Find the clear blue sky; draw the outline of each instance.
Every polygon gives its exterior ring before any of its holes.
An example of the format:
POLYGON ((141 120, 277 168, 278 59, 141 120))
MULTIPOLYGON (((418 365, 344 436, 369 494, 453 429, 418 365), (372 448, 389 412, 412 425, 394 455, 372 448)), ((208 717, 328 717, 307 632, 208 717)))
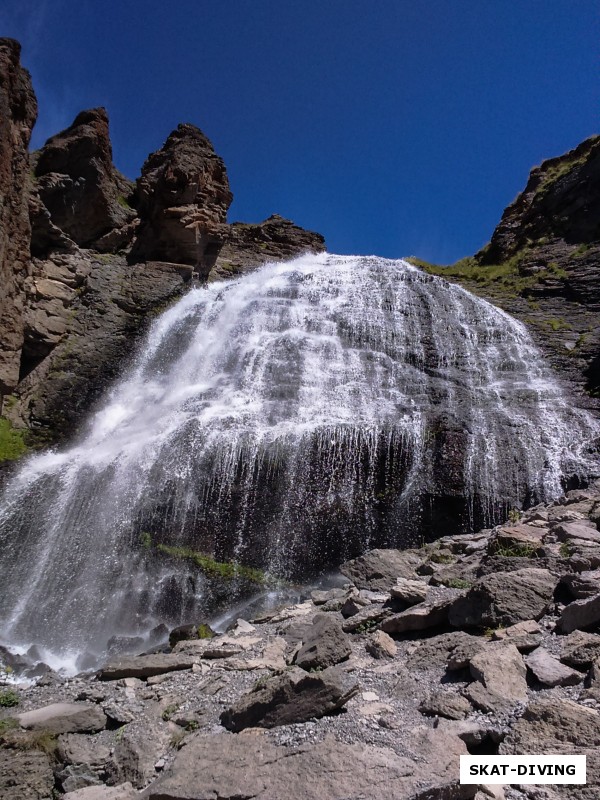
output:
POLYGON ((115 162, 128 177, 136 177, 147 154, 158 148, 178 122, 193 122, 207 134, 225 161, 235 198, 229 218, 257 222, 275 211, 325 235, 331 252, 374 253, 392 257, 413 254, 445 264, 474 251, 487 241, 504 208, 523 187, 530 167, 573 146, 600 129, 600 6, 593 0, 224 0, 0 0, 0 32, 23 42, 23 62, 31 70, 41 109, 32 146, 68 125, 81 109, 104 104, 109 111, 115 162))

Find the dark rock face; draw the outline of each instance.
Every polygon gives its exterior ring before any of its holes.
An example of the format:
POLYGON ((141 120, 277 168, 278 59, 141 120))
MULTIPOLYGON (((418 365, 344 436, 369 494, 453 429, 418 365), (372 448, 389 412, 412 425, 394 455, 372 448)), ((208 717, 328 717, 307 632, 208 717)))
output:
POLYGON ((561 156, 544 161, 542 165, 532 169, 525 189, 504 212, 488 246, 477 255, 481 264, 497 264, 505 261, 532 241, 539 241, 543 236, 563 240, 569 244, 597 242, 600 238, 600 136, 595 136, 584 141, 576 148, 561 156))
POLYGON ((20 45, 12 39, 0 39, 0 283, 2 290, 0 297, 0 395, 10 391, 18 384, 21 347, 23 342, 23 311, 25 300, 23 288, 28 268, 30 229, 28 203, 30 181, 28 147, 33 126, 37 116, 37 105, 29 74, 20 64, 20 45))
POLYGON ((138 204, 142 222, 132 252, 132 260, 155 259, 191 265, 201 277, 207 277, 227 234, 226 216, 232 197, 224 164, 205 135, 193 125, 181 124, 170 135, 162 148, 149 156, 142 169, 142 174, 137 183, 138 204))
POLYGON ((209 274, 209 281, 228 278, 254 270, 258 265, 272 261, 285 260, 306 252, 322 252, 326 250, 324 237, 317 233, 303 229, 292 222, 275 214, 259 224, 251 224, 236 222, 230 226, 227 237, 216 261, 209 274))
POLYGON ((20 423, 49 431, 56 437, 69 435, 132 356, 132 346, 137 334, 145 328, 153 313, 180 295, 190 284, 192 275, 189 267, 155 262, 128 266, 124 257, 114 256, 107 262, 88 250, 71 255, 54 254, 45 262, 34 261, 33 267, 41 275, 54 275, 53 279, 43 278, 36 282, 36 300, 26 311, 26 332, 31 370, 24 375, 18 389, 19 402, 11 411, 11 418, 20 423), (62 293, 61 298, 39 297, 39 288, 62 293))
POLYGON ((109 137, 108 118, 105 108, 97 108, 81 112, 69 128, 48 140, 37 156, 35 171, 38 191, 42 202, 49 212, 52 222, 80 246, 89 246, 100 237, 115 228, 120 228, 135 217, 135 211, 128 206, 132 188, 126 179, 118 173, 112 162, 112 149, 109 137))

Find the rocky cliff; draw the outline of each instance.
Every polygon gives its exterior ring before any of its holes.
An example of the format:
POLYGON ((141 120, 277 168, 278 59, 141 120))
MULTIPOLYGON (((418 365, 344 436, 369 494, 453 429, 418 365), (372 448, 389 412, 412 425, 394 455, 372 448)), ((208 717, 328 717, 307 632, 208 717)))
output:
POLYGON ((30 182, 28 148, 32 128, 37 116, 37 104, 32 88, 29 73, 20 66, 20 45, 13 40, 0 40, 0 279, 3 291, 0 300, 0 391, 3 395, 17 384, 19 377, 20 353, 23 343, 24 284, 28 274, 30 229, 28 202, 30 182))
POLYGON ((546 161, 532 170, 525 189, 505 211, 488 245, 475 255, 448 267, 441 267, 413 260, 428 271, 441 275, 488 299, 525 323, 560 375, 571 382, 582 405, 597 406, 600 395, 600 290, 598 284, 600 265, 600 136, 594 136, 564 155, 546 161))
MULTIPOLYGON (((120 174, 113 164, 107 112, 102 107, 81 112, 67 129, 50 138, 40 150, 29 155, 28 146, 38 108, 28 72, 20 65, 20 45, 13 40, 0 39, 0 270, 3 292, 0 302, 0 392, 3 414, 15 427, 27 430, 30 441, 51 441, 71 434, 106 386, 123 370, 134 349, 135 338, 161 309, 187 290, 192 282, 228 277, 251 267, 311 250, 324 250, 324 239, 276 215, 260 225, 227 224, 227 213, 232 197, 224 164, 205 135, 192 124, 179 125, 161 148, 149 156, 135 185, 120 174)), ((0 460, 16 450, 5 445, 6 418, 0 431, 0 460)))

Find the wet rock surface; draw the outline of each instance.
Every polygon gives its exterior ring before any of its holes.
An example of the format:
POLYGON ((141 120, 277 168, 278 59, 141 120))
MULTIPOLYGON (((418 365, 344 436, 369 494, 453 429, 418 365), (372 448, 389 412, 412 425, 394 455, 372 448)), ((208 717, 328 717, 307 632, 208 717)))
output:
MULTIPOLYGON (((500 562, 503 580, 526 573, 539 578, 538 557, 533 553, 524 569, 522 554, 513 557, 519 569, 513 571, 494 554, 497 540, 512 535, 508 525, 469 536, 445 537, 436 543, 402 552, 379 550, 372 558, 383 565, 388 551, 391 574, 386 590, 382 585, 381 569, 374 571, 371 589, 364 576, 335 589, 309 591, 301 602, 277 607, 250 620, 240 618, 211 639, 179 640, 171 652, 127 657, 127 677, 106 667, 103 671, 68 678, 46 675, 35 684, 12 686, 18 704, 0 711, 0 757, 11 763, 0 785, 8 798, 45 797, 46 786, 70 800, 115 800, 122 797, 170 798, 263 797, 267 800, 313 797, 352 800, 392 796, 401 800, 493 797, 490 787, 458 785, 459 753, 587 753, 589 786, 548 787, 558 799, 593 800, 598 767, 600 629, 562 633, 560 619, 576 599, 563 593, 578 574, 578 556, 563 556, 555 528, 564 516, 575 513, 590 522, 600 487, 593 485, 586 515, 575 493, 550 507, 539 507, 523 514, 519 526, 537 531, 549 565, 543 584, 557 587, 541 617, 491 629, 482 621, 457 630, 445 617, 434 627, 386 634, 382 629, 404 601, 393 594, 399 578, 427 586, 427 604, 450 606, 469 594, 471 587, 454 588, 433 581, 448 566, 438 553, 451 551, 459 567, 464 559, 479 573, 500 562), (83 720, 94 708, 101 723, 81 728, 24 729, 18 719, 49 714, 48 707, 58 703, 78 708, 83 720), (361 626, 343 633, 340 609, 350 597, 365 602, 353 618, 372 609, 361 626), (297 665, 302 653, 349 654, 331 667, 297 665)), ((502 789, 505 800, 540 800, 539 787, 516 785, 502 789)), ((507 582, 509 598, 515 585, 507 582)))

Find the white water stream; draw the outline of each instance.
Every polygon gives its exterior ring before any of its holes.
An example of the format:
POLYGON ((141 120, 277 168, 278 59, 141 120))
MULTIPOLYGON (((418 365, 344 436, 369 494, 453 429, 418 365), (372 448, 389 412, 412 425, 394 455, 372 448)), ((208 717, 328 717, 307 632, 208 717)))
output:
POLYGON ((492 521, 514 504, 557 497, 564 478, 598 471, 589 443, 598 435, 598 421, 573 406, 542 360, 523 325, 454 284, 426 275, 402 261, 321 254, 266 267, 237 280, 192 291, 155 321, 131 371, 112 389, 78 441, 68 448, 29 458, 6 489, 0 503, 0 638, 6 643, 24 648, 36 642, 64 661, 83 651, 101 652, 112 633, 143 633, 162 618, 170 624, 187 620, 206 605, 205 588, 182 561, 178 569, 148 553, 148 544, 186 545, 226 561, 234 559, 285 576, 319 569, 374 545, 402 545, 436 533, 435 522, 445 518, 458 529, 492 521))

